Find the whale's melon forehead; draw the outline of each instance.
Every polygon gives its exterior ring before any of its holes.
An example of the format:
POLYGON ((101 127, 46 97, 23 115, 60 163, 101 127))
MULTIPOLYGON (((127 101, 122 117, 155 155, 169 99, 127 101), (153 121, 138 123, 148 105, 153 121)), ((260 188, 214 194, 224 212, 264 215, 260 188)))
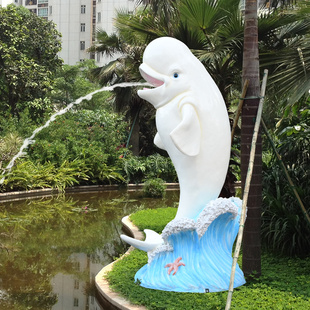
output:
POLYGON ((167 37, 162 37, 157 39, 156 39, 149 44, 145 50, 143 57, 143 62, 148 63, 146 64, 160 66, 166 69, 168 64, 179 62, 178 63, 182 64, 185 60, 189 61, 189 57, 194 57, 188 47, 182 42, 173 38, 167 37))

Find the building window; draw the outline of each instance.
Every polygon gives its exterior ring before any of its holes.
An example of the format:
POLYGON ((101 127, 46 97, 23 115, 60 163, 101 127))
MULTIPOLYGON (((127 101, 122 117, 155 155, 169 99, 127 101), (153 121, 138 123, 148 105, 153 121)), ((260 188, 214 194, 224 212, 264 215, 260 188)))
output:
POLYGON ((85 50, 85 41, 80 41, 80 50, 85 50))
POLYGON ((26 0, 26 5, 36 5, 37 4, 37 0, 26 0))
POLYGON ((74 289, 79 289, 79 280, 74 280, 74 289))
POLYGON ((81 5, 81 14, 85 14, 86 12, 86 5, 81 5))
POLYGON ((49 6, 49 15, 52 15, 52 6, 49 6))
POLYGON ((48 15, 48 8, 41 8, 39 9, 38 10, 38 16, 43 17, 49 16, 48 15))
POLYGON ((100 62, 100 53, 95 54, 97 55, 97 62, 100 62))
POLYGON ((44 3, 48 3, 48 0, 38 0, 38 2, 39 4, 44 3))
POLYGON ((78 298, 74 298, 74 307, 78 307, 79 305, 79 299, 78 298))
POLYGON ((80 30, 81 32, 85 32, 86 31, 86 27, 85 23, 81 23, 80 26, 80 30))
POLYGON ((98 12, 98 18, 97 22, 101 22, 101 12, 98 12))
POLYGON ((37 14, 37 9, 29 9, 30 12, 36 14, 37 14))

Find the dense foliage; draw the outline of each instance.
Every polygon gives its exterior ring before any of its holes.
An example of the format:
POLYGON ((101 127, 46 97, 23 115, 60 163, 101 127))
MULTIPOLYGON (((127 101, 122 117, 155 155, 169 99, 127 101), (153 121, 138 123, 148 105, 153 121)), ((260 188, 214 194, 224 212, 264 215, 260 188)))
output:
POLYGON ((76 184, 100 184, 108 182, 112 180, 118 182, 123 179, 117 167, 121 165, 119 156, 124 152, 118 147, 124 141, 126 133, 125 129, 126 125, 121 116, 102 110, 88 110, 82 109, 69 112, 67 114, 60 116, 48 127, 43 130, 37 135, 35 143, 31 145, 26 158, 19 161, 5 180, 4 186, 13 189, 27 189, 47 187, 53 187, 62 188, 76 184))
POLYGON ((144 194, 146 197, 150 197, 157 198, 164 197, 166 189, 165 181, 159 178, 155 178, 157 179, 152 179, 146 180, 143 186, 143 190, 144 194))
MULTIPOLYGON (((60 116, 46 128, 37 134, 35 141, 27 150, 26 155, 17 161, 11 172, 6 174, 1 190, 25 190, 50 187, 62 190, 70 186, 76 185, 135 183, 141 183, 148 179, 160 178, 168 182, 176 182, 177 178, 171 160, 158 154, 154 154, 146 158, 133 156, 125 146, 128 134, 127 125, 122 116, 112 112, 107 105, 102 109, 85 109, 86 102, 82 107, 68 112, 60 116)), ((15 124, 23 124, 13 119, 5 128, 6 135, 0 141, 0 158, 4 165, 17 153, 22 141, 18 133, 24 128, 18 128, 15 124)), ((151 189, 162 188, 162 184, 151 189)))
MULTIPOLYGON (((274 153, 272 156, 266 157, 264 173, 264 194, 262 232, 263 238, 268 247, 286 254, 304 256, 310 254, 310 225, 293 192, 293 190, 286 178, 284 173, 274 153)), ((306 209, 308 214, 310 214, 309 200, 310 196, 309 180, 310 178, 310 112, 309 106, 310 100, 301 110, 299 105, 288 115, 279 122, 275 135, 277 150, 281 157, 283 162, 306 209)))
POLYGON ((60 34, 52 23, 45 20, 33 14, 27 9, 21 6, 10 5, 5 8, 0 7, 0 91, 1 95, 0 102, 0 111, 7 116, 11 115, 17 115, 27 107, 36 117, 43 115, 46 108, 43 98, 51 88, 55 72, 62 64, 62 60, 58 58, 57 54, 61 48, 60 34))
POLYGON ((169 183, 177 182, 177 176, 174 167, 170 158, 162 156, 157 153, 155 153, 147 157, 136 156, 128 155, 123 162, 123 168, 127 179, 127 183, 133 183, 137 184, 145 181, 145 179, 154 179, 159 178, 169 183))

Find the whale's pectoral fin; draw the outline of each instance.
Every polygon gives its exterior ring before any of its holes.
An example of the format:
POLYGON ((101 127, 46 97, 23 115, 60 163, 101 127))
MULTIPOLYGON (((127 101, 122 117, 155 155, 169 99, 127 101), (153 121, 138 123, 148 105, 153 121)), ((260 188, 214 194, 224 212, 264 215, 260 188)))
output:
POLYGON ((158 132, 157 132, 154 138, 154 144, 161 149, 166 150, 164 145, 160 137, 158 132))
POLYGON ((159 234, 154 231, 147 229, 144 230, 144 231, 146 235, 146 240, 144 241, 139 240, 123 235, 120 236, 122 240, 138 249, 142 250, 146 252, 150 251, 154 249, 158 246, 162 244, 164 242, 162 238, 159 234))
POLYGON ((182 115, 182 120, 180 124, 170 133, 170 137, 171 137, 175 145, 179 150, 181 152, 186 155, 190 156, 194 156, 198 155, 200 150, 201 136, 201 132, 200 121, 197 113, 194 106, 191 104, 184 104, 181 111, 182 115))

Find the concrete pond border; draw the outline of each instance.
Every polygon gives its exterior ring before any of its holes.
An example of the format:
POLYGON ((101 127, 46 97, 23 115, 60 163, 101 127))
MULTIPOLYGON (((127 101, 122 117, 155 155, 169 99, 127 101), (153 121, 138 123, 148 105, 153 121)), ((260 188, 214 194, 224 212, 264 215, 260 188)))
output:
MULTIPOLYGON (((118 309, 123 310, 146 310, 147 308, 143 306, 139 305, 132 305, 129 301, 119 294, 113 291, 110 287, 108 282, 105 277, 108 272, 112 270, 114 264, 128 254, 135 248, 131 246, 126 253, 122 255, 119 259, 102 268, 102 270, 96 275, 95 279, 95 283, 99 296, 95 296, 99 299, 101 305, 106 307, 104 309, 114 310, 118 309)), ((144 236, 143 232, 138 229, 129 219, 129 216, 125 216, 122 220, 123 229, 126 234, 130 236, 139 240, 143 240, 144 236)))
MULTIPOLYGON (((142 190, 144 184, 129 184, 125 186, 119 185, 90 185, 69 187, 64 189, 64 192, 53 188, 47 188, 31 190, 21 191, 4 192, 0 193, 0 202, 12 201, 17 200, 31 198, 42 197, 47 196, 51 196, 63 193, 81 193, 92 192, 109 191, 124 190, 131 191, 135 191, 142 190)), ((179 183, 165 183, 167 187, 166 190, 179 190, 179 183)))

